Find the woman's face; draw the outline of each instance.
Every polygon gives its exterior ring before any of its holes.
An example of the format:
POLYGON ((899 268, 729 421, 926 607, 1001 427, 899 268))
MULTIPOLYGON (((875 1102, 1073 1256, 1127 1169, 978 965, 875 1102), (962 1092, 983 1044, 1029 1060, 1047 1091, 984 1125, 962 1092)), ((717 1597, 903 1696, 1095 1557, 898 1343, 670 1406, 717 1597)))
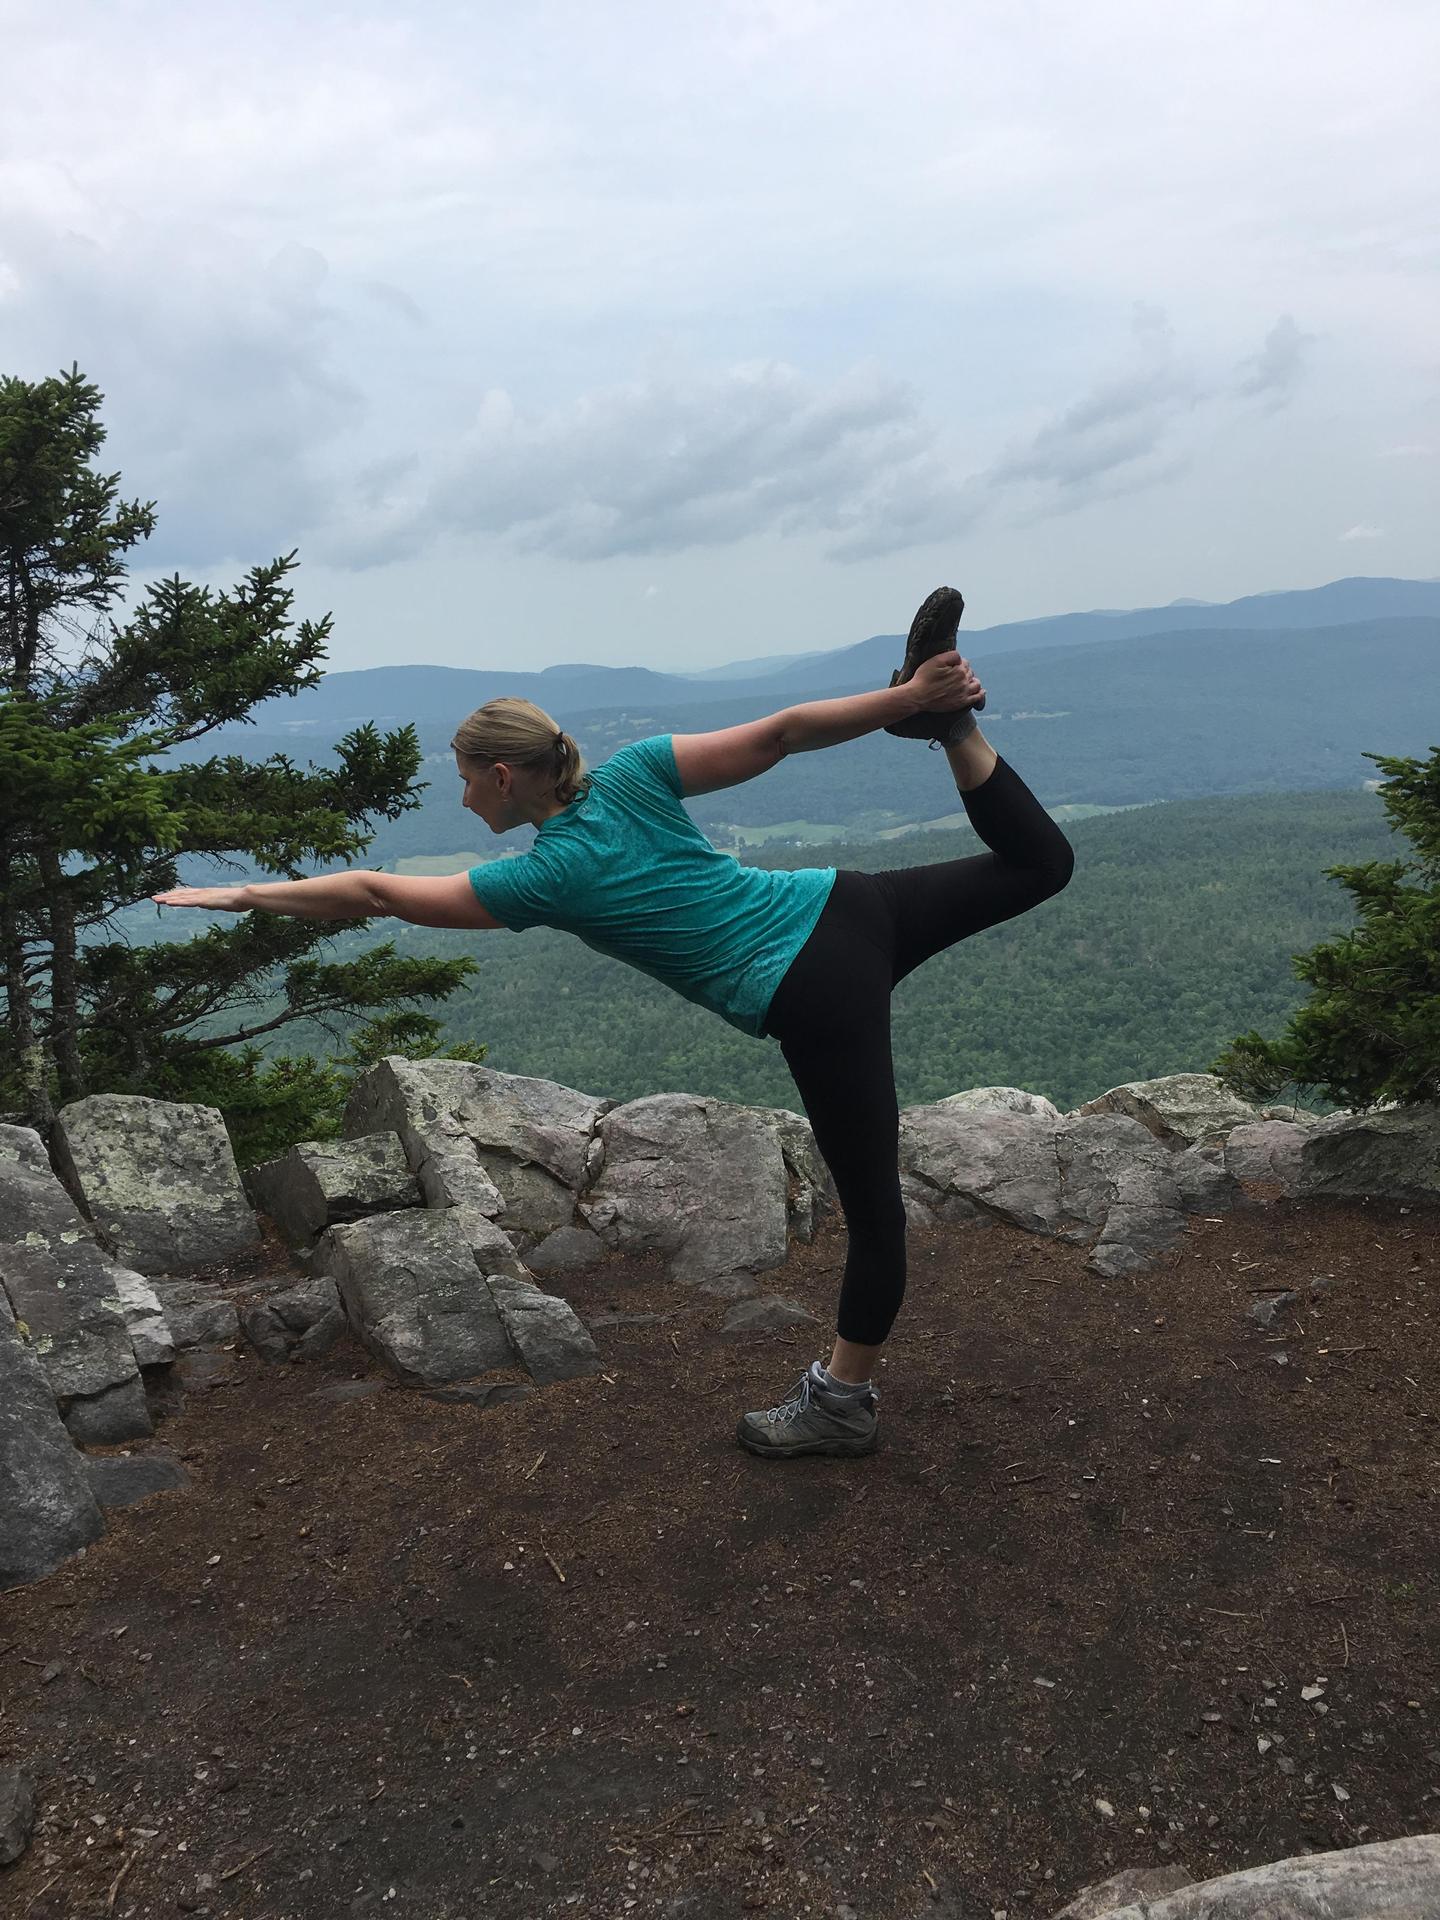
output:
POLYGON ((465 760, 457 751, 456 758, 457 767, 462 783, 462 806, 481 818, 494 833, 504 833, 515 823, 505 817, 513 785, 513 775, 508 767, 465 760))

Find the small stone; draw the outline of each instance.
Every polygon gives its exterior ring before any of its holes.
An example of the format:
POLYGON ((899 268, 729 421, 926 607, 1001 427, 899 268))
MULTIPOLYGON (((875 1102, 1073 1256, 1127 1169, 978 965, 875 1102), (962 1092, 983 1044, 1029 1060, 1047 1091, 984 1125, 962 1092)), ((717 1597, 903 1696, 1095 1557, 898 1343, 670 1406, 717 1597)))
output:
POLYGON ((1115 1813, 1114 1807, 1107 1799, 1098 1798, 1093 1802, 1096 1809, 1104 1818, 1113 1818, 1115 1813))
POLYGON ((1337 1802, 1348 1802, 1351 1796, 1345 1788, 1337 1783, 1332 1783, 1332 1791, 1337 1802))

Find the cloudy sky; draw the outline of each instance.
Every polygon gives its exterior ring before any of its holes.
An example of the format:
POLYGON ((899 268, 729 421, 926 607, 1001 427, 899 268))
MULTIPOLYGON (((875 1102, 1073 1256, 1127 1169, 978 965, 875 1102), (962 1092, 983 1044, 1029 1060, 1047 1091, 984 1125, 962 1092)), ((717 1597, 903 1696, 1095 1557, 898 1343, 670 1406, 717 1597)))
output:
POLYGON ((896 0, 732 0, 464 6, 75 0, 65 8, 0 0, 7 78, 0 130, 0 370, 36 378, 76 360, 106 391, 111 461, 162 516, 143 567, 224 582, 255 561, 298 545, 302 610, 336 612, 333 667, 420 660, 501 667, 588 660, 680 667, 832 645, 903 627, 939 581, 963 587, 975 626, 1050 612, 1313 585, 1346 574, 1440 575, 1440 13, 1429 0, 1196 0, 1184 9, 1141 0, 896 0))

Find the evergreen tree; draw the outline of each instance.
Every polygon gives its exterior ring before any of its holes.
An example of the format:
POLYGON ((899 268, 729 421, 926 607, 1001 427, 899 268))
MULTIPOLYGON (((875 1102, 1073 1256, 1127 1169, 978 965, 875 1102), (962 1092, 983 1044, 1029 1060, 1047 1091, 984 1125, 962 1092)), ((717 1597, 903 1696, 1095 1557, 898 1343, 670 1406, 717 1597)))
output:
POLYGON ((196 743, 265 700, 311 687, 320 679, 331 619, 293 620, 293 553, 253 568, 234 590, 218 592, 171 577, 149 587, 123 626, 109 617, 126 586, 129 551, 154 531, 154 504, 120 499, 118 477, 95 466, 105 438, 99 391, 75 370, 37 382, 0 378, 0 964, 6 1019, 0 1038, 0 1105, 46 1130, 58 1101, 105 1090, 214 1098, 265 1135, 282 1109, 299 1131, 324 1130, 344 1081, 311 1058, 265 1064, 250 1042, 296 1019, 370 1016, 375 1039, 402 1033, 423 1052, 439 1029, 410 1002, 443 1000, 475 969, 473 960, 398 957, 389 943, 337 965, 318 952, 333 933, 364 927, 365 921, 316 923, 255 913, 186 941, 137 947, 104 936, 115 910, 176 885, 178 856, 198 853, 291 879, 308 863, 348 863, 371 843, 373 819, 392 820, 418 804, 419 743, 411 726, 383 734, 367 722, 337 744, 334 766, 296 765, 282 753, 254 763, 234 754, 205 757, 196 743))
POLYGON ((1352 931, 1295 958, 1294 971, 1313 991, 1276 1041, 1252 1031, 1233 1042, 1212 1069, 1244 1097, 1267 1099, 1288 1088, 1317 1088, 1338 1104, 1360 1110, 1380 1103, 1440 1100, 1440 747, 1424 759, 1371 756, 1386 777, 1379 790, 1390 825, 1410 840, 1415 859, 1326 868, 1353 896, 1360 922, 1352 931))

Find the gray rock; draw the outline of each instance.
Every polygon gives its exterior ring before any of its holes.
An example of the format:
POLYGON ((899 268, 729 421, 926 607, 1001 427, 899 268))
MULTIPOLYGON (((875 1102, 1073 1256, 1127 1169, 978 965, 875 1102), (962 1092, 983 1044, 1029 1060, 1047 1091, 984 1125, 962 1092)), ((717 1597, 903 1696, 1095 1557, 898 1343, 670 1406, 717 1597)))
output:
POLYGON ((0 1164, 17 1165, 39 1175, 48 1176, 53 1174, 41 1135, 30 1127, 0 1122, 0 1164))
POLYGON ((482 1408, 524 1398, 534 1393, 535 1388, 529 1384, 509 1382, 493 1383, 455 1384, 447 1386, 422 1388, 418 1390, 423 1397, 445 1404, 467 1405, 482 1408))
POLYGON ((1249 1317, 1261 1328, 1268 1329, 1273 1325, 1277 1317, 1291 1307, 1299 1297, 1295 1290, 1284 1290, 1256 1299, 1250 1304, 1249 1317))
POLYGON ((960 1111, 1006 1111, 1041 1115, 1053 1119, 1060 1119, 1060 1111, 1047 1097, 1021 1089, 1003 1086, 987 1086, 960 1091, 936 1103, 960 1111))
POLYGON ((268 1215, 291 1244, 307 1245, 328 1227, 374 1214, 422 1205, 424 1200, 397 1132, 378 1132, 340 1141, 299 1143, 281 1157, 258 1165, 245 1176, 245 1186, 255 1206, 268 1215))
POLYGON ((1426 1834, 1321 1854, 1297 1857, 1194 1884, 1153 1901, 1147 1894, 1087 1915, 1087 1920, 1432 1920, 1440 1911, 1440 1836, 1426 1834))
POLYGON ((229 1344, 239 1337, 239 1322, 236 1307, 209 1282, 159 1279, 152 1282, 153 1290, 160 1303, 176 1353, 197 1347, 229 1344))
POLYGON ((248 1307, 239 1313, 240 1326, 246 1340, 265 1361, 276 1364, 288 1361, 293 1339, 265 1302, 248 1307))
POLYGON ((487 1275, 485 1280, 516 1357, 539 1386, 600 1371, 601 1361, 592 1337, 566 1301, 544 1293, 532 1283, 499 1273, 487 1275))
POLYGON ((143 1367, 169 1364, 173 1360, 175 1351, 170 1329, 162 1304, 152 1285, 142 1276, 130 1269, 115 1264, 112 1274, 116 1294, 137 1365, 143 1367))
POLYGON ((1234 1179, 1277 1185, 1284 1196, 1294 1197, 1300 1190, 1303 1145, 1310 1130, 1307 1126, 1272 1119, 1234 1128, 1224 1145, 1224 1166, 1234 1179))
MULTIPOLYGON (((79 1241, 94 1242, 95 1234, 91 1223, 84 1219, 70 1194, 51 1170, 48 1161, 37 1165, 33 1154, 16 1146, 12 1158, 0 1158, 0 1243, 41 1247, 79 1241)), ((29 1134, 29 1129, 9 1128, 10 1134, 29 1134)))
POLYGON ((1237 1126, 1253 1123, 1256 1109, 1231 1092, 1214 1074, 1180 1073, 1119 1086, 1077 1109, 1080 1115, 1118 1113, 1137 1119, 1162 1142, 1176 1146, 1191 1146, 1237 1126))
POLYGON ((250 1253, 261 1245, 257 1221, 246 1199, 223 1118, 217 1108, 108 1093, 69 1103, 58 1115, 54 1139, 55 1164, 119 1260, 145 1274, 183 1273, 250 1253))
POLYGON ((797 1305, 772 1296, 738 1301, 727 1313, 721 1327, 722 1334, 733 1336, 773 1332, 792 1326, 818 1324, 815 1316, 797 1305))
POLYGON ((143 1383, 137 1373, 129 1379, 95 1394, 77 1397, 60 1402, 62 1419, 73 1440, 80 1445, 113 1445, 149 1437, 153 1430, 143 1383))
POLYGON ((1301 1196, 1372 1197, 1419 1203, 1440 1201, 1440 1103, 1422 1103, 1410 1106, 1377 1109, 1365 1114, 1336 1114, 1305 1131, 1301 1151, 1301 1196))
POLYGON ((277 1290, 242 1313, 241 1324, 246 1337, 262 1357, 270 1361, 285 1361, 297 1348, 304 1348, 303 1357, 314 1357, 329 1350, 344 1330, 345 1321, 334 1279, 322 1274, 298 1285, 277 1290))
POLYGON ((456 1209, 388 1214, 328 1230, 316 1247, 316 1267, 334 1278, 351 1330, 366 1348, 404 1379, 427 1385, 462 1380, 512 1363, 510 1343, 475 1254, 474 1224, 456 1209))
POLYGON ((1117 1906, 1138 1902, 1145 1911, 1142 1903, 1192 1885, 1191 1876, 1180 1866, 1129 1868, 1086 1888, 1054 1916, 1052 1920, 1107 1920, 1117 1906))
POLYGON ((525 1263, 532 1272, 539 1274, 571 1272, 594 1265, 605 1257, 605 1247, 598 1235, 585 1223, 575 1223, 557 1228, 528 1249, 525 1254, 525 1263))
POLYGON ((31 1777, 16 1766, 0 1766, 0 1866, 8 1866, 20 1858, 28 1845, 35 1818, 35 1790, 31 1777))
POLYGON ((49 1246, 0 1246, 0 1286, 7 1295, 16 1320, 26 1326, 33 1353, 40 1362, 57 1400, 97 1394, 137 1378, 137 1365, 115 1281, 115 1267, 92 1240, 55 1241, 49 1246))
POLYGON ((1181 1209, 1187 1213, 1210 1215, 1222 1214, 1231 1210, 1237 1199, 1236 1178, 1224 1161, 1224 1149, 1219 1147, 1212 1150, 1216 1157, 1197 1146, 1173 1154, 1170 1169, 1178 1190, 1181 1209))
POLYGON ((575 1198, 590 1178, 588 1163, 597 1120, 614 1102, 540 1079, 506 1074, 466 1062, 435 1060, 413 1062, 392 1055, 379 1062, 354 1085, 343 1124, 347 1136, 383 1129, 398 1132, 429 1207, 471 1206, 492 1219, 503 1216, 507 1231, 524 1241, 540 1239, 572 1221, 575 1198))
POLYGON ((815 1140, 813 1130, 807 1118, 788 1109, 752 1109, 775 1127, 779 1139, 787 1180, 787 1225, 801 1242, 809 1244, 821 1219, 840 1213, 839 1202, 832 1177, 815 1140))
POLYGON ((348 1331, 348 1323, 344 1310, 338 1305, 308 1328, 300 1337, 292 1350, 292 1356, 305 1361, 312 1361, 328 1355, 348 1331))
POLYGON ((101 1509, 129 1506, 156 1493, 176 1489, 187 1484, 188 1477, 177 1457, 161 1448, 141 1454, 120 1454, 88 1457, 85 1463, 92 1491, 101 1509))
POLYGON ((1262 1106, 1259 1110, 1259 1119, 1269 1121, 1280 1121, 1304 1127, 1316 1125, 1325 1117, 1310 1110, 1294 1105, 1281 1105, 1262 1106))
POLYGON ((104 1524, 88 1483, 83 1460, 65 1430, 39 1362, 18 1332, 7 1303, 0 1294, 0 1590, 42 1578, 101 1535, 104 1524))
POLYGON ((778 1126, 760 1110, 685 1094, 660 1094, 629 1102, 606 1113, 598 1124, 605 1157, 598 1179, 579 1205, 583 1216, 611 1250, 659 1253, 667 1258, 672 1279, 726 1293, 749 1290, 749 1275, 783 1264, 787 1250, 787 1171, 778 1126))

